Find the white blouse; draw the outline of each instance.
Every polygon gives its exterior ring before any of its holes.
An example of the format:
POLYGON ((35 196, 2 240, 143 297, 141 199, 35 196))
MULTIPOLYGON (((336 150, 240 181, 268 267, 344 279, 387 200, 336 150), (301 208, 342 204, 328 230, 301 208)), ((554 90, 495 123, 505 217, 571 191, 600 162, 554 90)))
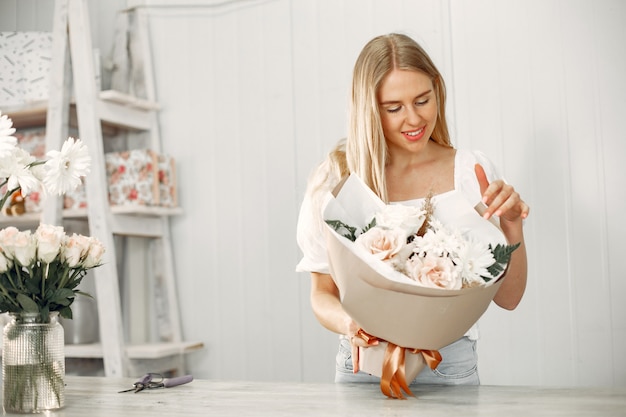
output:
MULTIPOLYGON (((324 230, 324 224, 320 221, 323 210, 331 196, 330 191, 323 195, 324 201, 318 206, 319 212, 315 212, 313 203, 308 193, 304 198, 301 207, 297 227, 297 242, 303 254, 302 258, 295 268, 297 272, 315 272, 329 274, 329 269, 324 230)), ((477 162, 482 165, 489 181, 501 178, 491 161, 480 151, 457 150, 455 155, 454 184, 455 190, 459 190, 473 207, 481 201, 480 187, 475 174, 474 167, 477 162)), ((394 202, 400 204, 421 206, 423 199, 417 199, 408 201, 394 202)))

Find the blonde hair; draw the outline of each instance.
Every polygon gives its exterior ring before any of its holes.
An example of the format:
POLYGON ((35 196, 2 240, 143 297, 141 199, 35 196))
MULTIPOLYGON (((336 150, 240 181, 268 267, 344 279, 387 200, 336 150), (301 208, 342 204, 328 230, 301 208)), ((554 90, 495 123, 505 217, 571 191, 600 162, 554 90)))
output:
POLYGON ((444 146, 452 147, 450 139, 445 114, 446 88, 443 78, 426 52, 412 39, 406 35, 393 33, 376 37, 367 43, 361 52, 354 66, 351 98, 349 112, 349 128, 346 145, 347 168, 358 175, 383 201, 388 202, 386 187, 385 170, 388 156, 377 99, 377 93, 384 78, 394 69, 419 71, 429 76, 433 84, 438 107, 438 117, 431 139, 444 146))

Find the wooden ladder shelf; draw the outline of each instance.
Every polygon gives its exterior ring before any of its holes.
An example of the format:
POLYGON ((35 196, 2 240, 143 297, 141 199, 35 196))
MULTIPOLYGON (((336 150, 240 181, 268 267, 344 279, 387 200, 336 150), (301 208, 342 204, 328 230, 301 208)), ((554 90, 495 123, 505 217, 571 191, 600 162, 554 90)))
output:
MULTIPOLYGON (((49 101, 46 119, 46 149, 59 149, 68 135, 70 95, 73 86, 80 138, 88 147, 92 161, 92 168, 86 180, 87 208, 86 213, 72 213, 64 212, 59 201, 50 201, 44 206, 41 221, 60 225, 64 217, 87 216, 90 234, 102 241, 107 249, 103 266, 94 269, 100 333, 100 344, 66 345, 66 356, 81 358, 103 358, 105 376, 132 376, 150 371, 170 370, 174 373, 184 373, 184 357, 187 353, 202 348, 202 342, 184 342, 182 339, 170 235, 169 219, 172 214, 178 214, 181 210, 157 207, 135 208, 111 207, 108 200, 103 141, 102 122, 128 129, 149 132, 151 150, 160 152, 161 145, 158 123, 158 105, 154 100, 154 88, 147 88, 149 97, 145 99, 114 91, 99 91, 97 84, 87 0, 56 0, 55 7, 49 101), (159 264, 154 272, 159 277, 151 277, 163 284, 168 318, 171 328, 169 340, 130 346, 125 342, 124 323, 117 266, 114 234, 152 238, 152 255, 159 264)), ((151 65, 146 65, 144 71, 152 71, 151 65)), ((146 78, 153 80, 149 73, 146 78)))

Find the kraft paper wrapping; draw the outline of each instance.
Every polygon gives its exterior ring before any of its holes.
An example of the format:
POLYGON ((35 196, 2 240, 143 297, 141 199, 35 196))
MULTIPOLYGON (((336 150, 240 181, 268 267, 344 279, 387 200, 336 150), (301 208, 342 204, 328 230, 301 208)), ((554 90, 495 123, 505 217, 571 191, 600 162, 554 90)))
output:
MULTIPOLYGON (((462 337, 485 312, 503 281, 499 278, 492 285, 456 290, 447 290, 422 287, 387 264, 376 259, 366 251, 337 233, 328 225, 327 238, 330 272, 339 289, 342 306, 364 331, 371 335, 405 348, 438 350, 462 337)), ((367 225, 384 204, 354 173, 337 187, 324 211, 324 219, 329 220, 340 220, 347 224, 361 228, 367 225)), ((506 244, 506 239, 498 227, 490 221, 483 219, 459 192, 453 191, 433 198, 435 206, 434 217, 446 224, 454 225, 475 238, 494 245, 499 243, 506 244)), ((381 342, 378 346, 361 349, 359 366, 363 371, 381 377, 382 361, 387 343, 381 342)), ((406 379, 409 384, 426 364, 421 355, 407 354, 405 361, 406 379)))

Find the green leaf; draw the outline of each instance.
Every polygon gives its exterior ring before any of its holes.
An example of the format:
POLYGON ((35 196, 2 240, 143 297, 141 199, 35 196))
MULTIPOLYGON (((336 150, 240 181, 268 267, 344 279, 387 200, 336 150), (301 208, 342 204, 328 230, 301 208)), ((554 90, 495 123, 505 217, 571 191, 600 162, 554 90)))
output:
POLYGON ((71 310, 69 306, 67 306, 59 310, 59 315, 64 318, 67 319, 73 319, 72 311, 71 310))
POLYGON ((494 264, 487 268, 492 277, 496 277, 503 272, 510 260, 511 254, 521 245, 519 243, 512 245, 505 245, 499 244, 493 247, 490 243, 489 248, 491 250, 495 260, 494 264))
POLYGON ((339 220, 325 220, 326 223, 331 227, 339 234, 354 242, 356 239, 356 232, 357 228, 348 225, 339 220))
POLYGON ((69 306, 73 301, 74 295, 74 291, 67 288, 60 288, 55 291, 50 298, 50 302, 58 304, 64 306, 69 306))
POLYGON ((494 257, 498 263, 508 263, 510 259, 511 255, 520 245, 519 243, 512 245, 506 245, 498 244, 493 250, 494 257))
POLYGON ((375 227, 377 223, 376 222, 376 218, 374 217, 371 221, 362 231, 362 233, 364 233, 371 229, 371 228, 375 227))
POLYGON ((46 305, 41 308, 40 315, 42 323, 45 322, 47 322, 49 319, 49 313, 50 313, 48 304, 46 305))
POLYGON ((23 294, 18 294, 16 298, 21 307, 23 308, 25 312, 39 312, 39 307, 36 302, 29 297, 23 294))
POLYGON ((89 298, 94 299, 94 298, 91 294, 81 291, 76 290, 75 293, 77 294, 81 294, 79 295, 85 296, 89 298))

